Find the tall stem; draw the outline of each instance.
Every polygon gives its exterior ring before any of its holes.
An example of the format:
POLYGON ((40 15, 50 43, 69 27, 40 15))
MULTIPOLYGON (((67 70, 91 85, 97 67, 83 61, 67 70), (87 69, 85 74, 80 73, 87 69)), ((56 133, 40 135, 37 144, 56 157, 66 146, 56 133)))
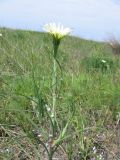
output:
POLYGON ((56 110, 55 112, 56 108, 56 102, 57 94, 56 96, 57 84, 57 66, 55 58, 53 58, 53 73, 52 86, 53 86, 52 91, 53 96, 52 94, 53 98, 53 122, 55 122, 56 118, 56 110))
POLYGON ((53 38, 53 68, 52 83, 52 94, 53 102, 53 106, 52 111, 53 117, 52 121, 53 119, 53 126, 54 124, 53 131, 53 135, 55 135, 56 125, 56 107, 57 93, 57 60, 56 62, 58 48, 60 43, 61 42, 53 38))
POLYGON ((56 108, 57 94, 57 60, 56 62, 58 49, 60 43, 60 39, 58 39, 55 37, 53 37, 53 68, 52 83, 52 94, 53 102, 52 115, 53 115, 52 119, 53 123, 53 136, 55 136, 56 126, 56 108))

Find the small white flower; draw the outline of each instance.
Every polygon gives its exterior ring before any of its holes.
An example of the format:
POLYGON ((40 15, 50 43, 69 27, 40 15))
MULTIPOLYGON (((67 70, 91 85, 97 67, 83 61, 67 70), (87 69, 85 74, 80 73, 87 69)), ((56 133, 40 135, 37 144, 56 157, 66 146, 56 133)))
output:
POLYGON ((103 157, 100 153, 99 158, 101 160, 103 160, 103 157))
POLYGON ((41 138, 43 136, 40 134, 38 134, 37 137, 41 138))
POLYGON ((10 151, 7 147, 6 152, 8 152, 9 154, 10 151))
POLYGON ((52 112, 51 117, 52 118, 54 118, 54 114, 52 112))
POLYGON ((45 106, 48 112, 50 112, 51 109, 50 108, 47 104, 45 106))
POLYGON ((62 27, 64 26, 59 23, 58 24, 52 23, 50 23, 43 26, 45 27, 43 27, 44 31, 45 31, 49 33, 53 36, 55 37, 53 38, 59 39, 63 38, 65 36, 70 34, 71 33, 71 29, 69 28, 62 27))
POLYGON ((101 62, 106 63, 106 61, 105 60, 101 60, 101 62))
POLYGON ((2 37, 2 33, 0 33, 0 37, 2 37))

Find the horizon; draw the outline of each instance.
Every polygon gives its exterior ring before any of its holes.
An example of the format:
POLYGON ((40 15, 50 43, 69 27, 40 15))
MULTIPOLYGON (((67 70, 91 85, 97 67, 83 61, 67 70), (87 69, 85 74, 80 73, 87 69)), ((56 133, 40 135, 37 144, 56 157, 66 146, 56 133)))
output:
POLYGON ((73 29, 72 35, 75 36, 86 39, 90 40, 103 41, 109 37, 111 36, 115 36, 116 38, 120 38, 120 28, 119 30, 120 22, 120 0, 100 0, 102 1, 96 0, 86 0, 82 1, 76 0, 56 0, 47 1, 49 0, 44 0, 44 2, 40 2, 39 0, 25 0, 27 1, 19 0, 18 1, 12 0, 0 0, 0 26, 2 27, 14 29, 30 30, 43 32, 42 27, 45 23, 54 22, 58 22, 62 23, 65 27, 69 27, 73 29))

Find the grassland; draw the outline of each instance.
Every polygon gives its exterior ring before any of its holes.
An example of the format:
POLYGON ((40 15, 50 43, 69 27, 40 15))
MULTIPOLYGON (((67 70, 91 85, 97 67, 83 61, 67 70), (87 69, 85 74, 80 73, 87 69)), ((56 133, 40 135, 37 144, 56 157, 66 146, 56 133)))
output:
POLYGON ((47 154, 44 150, 44 146, 39 143, 42 142, 48 145, 50 140, 51 145, 64 130, 67 123, 68 125, 64 136, 53 157, 59 160, 116 160, 120 159, 120 154, 119 150, 120 146, 120 139, 119 141, 120 132, 120 57, 113 54, 111 49, 106 43, 102 43, 84 40, 76 37, 66 37, 61 43, 58 55, 58 68, 57 77, 58 81, 57 88, 57 98, 56 115, 57 119, 56 136, 51 140, 49 136, 51 133, 51 128, 49 116, 51 114, 52 104, 52 88, 51 84, 52 78, 52 42, 51 38, 48 34, 36 32, 28 31, 14 30, 1 28, 2 37, 0 37, 0 117, 0 160, 25 160, 29 159, 34 160, 42 159, 40 160, 48 159, 47 154), (46 111, 46 106, 50 110, 46 111))

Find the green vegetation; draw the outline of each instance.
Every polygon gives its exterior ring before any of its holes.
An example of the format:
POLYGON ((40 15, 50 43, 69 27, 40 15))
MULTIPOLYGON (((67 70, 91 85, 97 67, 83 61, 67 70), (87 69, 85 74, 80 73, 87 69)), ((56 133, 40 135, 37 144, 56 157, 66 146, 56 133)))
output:
POLYGON ((2 37, 0 37, 0 114, 0 136, 1 140, 0 145, 0 159, 11 160, 21 160, 25 159, 36 160, 44 160, 47 156, 51 156, 47 152, 52 148, 54 152, 53 157, 63 160, 92 160, 92 158, 96 160, 105 159, 105 157, 112 160, 119 159, 118 153, 120 145, 119 139, 120 107, 120 56, 112 54, 112 50, 107 43, 100 43, 92 41, 83 40, 75 37, 67 37, 62 40, 58 51, 57 62, 57 74, 56 113, 56 119, 55 136, 51 135, 52 121, 51 123, 52 103, 52 67, 53 63, 52 54, 52 39, 48 34, 36 32, 6 29, 2 28, 0 31, 2 33, 2 37))

